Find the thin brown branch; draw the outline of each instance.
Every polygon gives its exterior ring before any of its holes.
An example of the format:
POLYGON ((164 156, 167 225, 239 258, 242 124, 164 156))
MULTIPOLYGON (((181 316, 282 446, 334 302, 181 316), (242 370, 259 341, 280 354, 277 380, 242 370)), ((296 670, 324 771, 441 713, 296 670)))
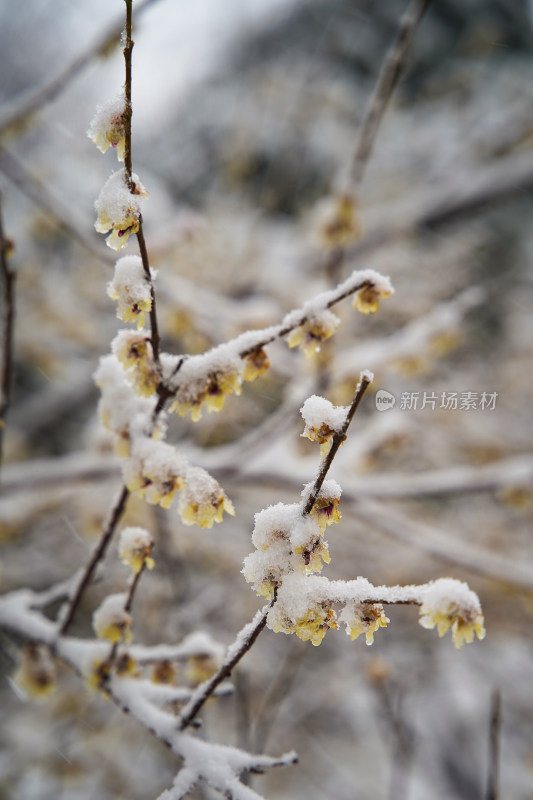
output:
POLYGON ((366 390, 370 384, 372 379, 368 373, 361 373, 360 380, 357 387, 351 404, 346 415, 346 418, 341 430, 335 433, 332 438, 332 443, 329 451, 323 460, 318 474, 303 511, 304 516, 310 514, 317 499, 320 491, 328 472, 341 444, 345 441, 348 428, 366 390))
POLYGON ((2 303, 3 309, 0 375, 0 467, 2 462, 4 433, 7 415, 10 403, 13 365, 13 338, 15 311, 15 273, 10 266, 8 256, 13 244, 4 236, 2 209, 2 197, 0 192, 0 270, 2 282, 2 303))
POLYGON ((396 38, 381 67, 375 87, 366 109, 358 141, 351 164, 350 173, 350 181, 352 185, 356 186, 361 182, 365 168, 371 154, 380 125, 391 97, 405 68, 408 54, 417 28, 431 0, 412 0, 401 20, 399 29, 396 38))
POLYGON ((501 708, 502 704, 501 690, 497 688, 492 692, 489 735, 488 772, 486 800, 496 800, 500 797, 499 784, 500 760, 500 744, 502 720, 501 708))
POLYGON ((236 641, 228 649, 225 659, 215 674, 200 686, 189 703, 182 711, 179 718, 179 727, 182 731, 190 725, 204 704, 221 682, 229 676, 234 668, 253 645, 260 634, 265 628, 268 614, 278 598, 276 588, 271 602, 257 613, 254 619, 239 634, 236 641))
POLYGON ((125 151, 124 164, 126 179, 130 189, 133 190, 132 181, 132 162, 131 139, 132 101, 132 52, 134 44, 132 37, 132 0, 125 0, 126 6, 126 19, 123 37, 123 52, 125 64, 125 108, 124 112, 125 124, 125 151))
POLYGON ((147 280, 149 281, 151 294, 150 324, 151 328, 151 340, 154 362, 159 365, 160 342, 160 337, 157 320, 156 301, 155 292, 150 270, 148 254, 145 241, 142 222, 141 218, 139 225, 139 229, 137 233, 137 238, 144 272, 147 280))
MULTIPOLYGON (((146 567, 146 562, 143 562, 140 570, 131 576, 128 592, 124 606, 124 610, 128 615, 131 611, 134 598, 140 579, 146 567)), ((121 642, 114 642, 112 646, 108 660, 108 664, 112 665, 116 658, 117 652, 121 642)))
POLYGON ((105 555, 127 503, 129 495, 129 490, 123 486, 110 513, 101 535, 100 539, 89 561, 84 569, 74 593, 67 607, 59 629, 59 635, 65 635, 73 620, 84 593, 90 582, 98 565, 105 555))

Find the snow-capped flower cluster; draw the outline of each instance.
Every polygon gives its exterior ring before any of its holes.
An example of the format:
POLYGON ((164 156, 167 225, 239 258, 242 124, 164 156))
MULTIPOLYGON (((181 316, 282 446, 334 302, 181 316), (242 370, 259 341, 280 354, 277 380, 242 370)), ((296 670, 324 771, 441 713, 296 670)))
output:
POLYGON ((203 527, 211 528, 215 522, 222 522, 224 511, 233 516, 235 512, 232 502, 228 499, 216 480, 204 470, 198 467, 188 467, 186 478, 186 485, 180 495, 178 508, 182 521, 187 525, 196 525, 203 527))
POLYGON ((344 622, 346 626, 346 632, 350 637, 352 641, 356 639, 364 632, 367 645, 373 645, 374 633, 381 627, 386 627, 390 620, 385 616, 383 605, 379 603, 361 603, 353 602, 346 604, 339 617, 340 621, 344 622))
POLYGON ((429 583, 423 588, 419 622, 424 627, 430 629, 436 628, 440 638, 451 628, 454 645, 459 649, 465 643, 471 643, 476 635, 481 641, 485 636, 484 619, 478 596, 471 590, 466 583, 450 578, 443 578, 429 583))
POLYGON ((305 353, 307 357, 312 357, 315 353, 320 351, 322 343, 331 337, 340 323, 339 317, 329 310, 325 309, 309 317, 303 324, 296 328, 288 335, 287 342, 290 348, 300 346, 305 353))
POLYGON ((347 408, 343 406, 335 406, 327 399, 313 394, 305 402, 300 410, 305 426, 302 436, 312 441, 317 441, 321 446, 321 454, 325 455, 330 449, 332 438, 335 433, 340 433, 346 421, 347 408))
POLYGON ((126 110, 124 95, 120 95, 97 108, 88 130, 87 134, 101 152, 105 153, 111 147, 116 149, 118 161, 124 161, 125 151, 126 110))
POLYGON ((92 620, 93 628, 98 638, 106 639, 114 643, 127 642, 131 641, 131 629, 132 619, 130 614, 126 610, 126 594, 114 594, 106 597, 93 614, 92 620))
POLYGON ((174 401, 170 409, 183 417, 190 413, 191 419, 195 422, 201 418, 204 406, 210 412, 219 411, 223 408, 226 396, 230 394, 240 395, 242 386, 243 361, 230 347, 222 346, 202 356, 189 359, 183 366, 179 374, 180 386, 176 393, 174 401))
POLYGON ((361 227, 357 215, 357 206, 355 197, 347 192, 340 195, 327 198, 320 203, 316 213, 316 221, 319 238, 322 244, 329 248, 338 248, 345 247, 357 240, 361 234, 361 227))
POLYGON ((120 535, 118 553, 121 560, 126 566, 129 566, 133 574, 138 574, 145 566, 149 569, 153 569, 155 562, 151 556, 151 552, 154 544, 151 534, 144 528, 133 526, 128 526, 122 530, 120 535))
MULTIPOLYGON (((139 329, 144 326, 145 314, 152 309, 152 287, 144 271, 141 258, 136 255, 129 255, 121 258, 116 261, 113 280, 108 284, 107 293, 110 298, 117 301, 117 317, 123 321, 136 323, 139 329)), ((152 281, 155 277, 155 273, 152 269, 151 274, 152 281)))
POLYGON ((130 235, 138 232, 141 218, 140 198, 148 198, 149 195, 136 174, 132 174, 131 189, 126 181, 125 170, 119 170, 111 175, 103 187, 95 203, 95 209, 97 213, 96 230, 100 233, 106 233, 111 232, 106 241, 109 247, 118 251, 125 246, 130 235))

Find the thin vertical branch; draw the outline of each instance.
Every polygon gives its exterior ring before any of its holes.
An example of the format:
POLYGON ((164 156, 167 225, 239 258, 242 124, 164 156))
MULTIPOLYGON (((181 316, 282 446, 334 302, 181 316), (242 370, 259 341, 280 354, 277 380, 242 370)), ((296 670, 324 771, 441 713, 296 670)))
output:
POLYGON ((72 598, 67 607, 59 629, 59 635, 65 635, 69 628, 86 589, 89 584, 98 565, 105 555, 121 517, 125 509, 129 494, 129 490, 123 486, 109 515, 107 523, 104 527, 99 541, 95 549, 91 558, 84 569, 72 598))
POLYGON ((323 460, 317 477, 303 511, 304 516, 310 514, 317 499, 321 488, 337 452, 342 443, 345 441, 348 428, 359 405, 366 390, 370 384, 373 378, 368 372, 362 372, 352 402, 348 410, 342 429, 333 435, 331 447, 327 455, 323 460))
POLYGON ((2 198, 0 193, 0 269, 3 287, 2 294, 3 313, 0 376, 0 467, 2 462, 4 432, 11 394, 13 355, 13 338, 15 307, 15 273, 9 265, 8 254, 13 244, 4 236, 2 212, 2 198))
POLYGON ((381 67, 375 87, 366 109, 358 141, 351 164, 350 173, 350 182, 352 186, 356 186, 361 182, 365 168, 371 154, 378 130, 391 97, 405 68, 408 53, 417 28, 431 0, 412 0, 401 20, 399 29, 396 38, 381 67))
POLYGON ((499 790, 500 744, 502 718, 501 711, 502 701, 501 690, 497 688, 492 692, 491 703, 491 710, 489 732, 488 774, 486 796, 486 800, 498 800, 500 794, 499 790))

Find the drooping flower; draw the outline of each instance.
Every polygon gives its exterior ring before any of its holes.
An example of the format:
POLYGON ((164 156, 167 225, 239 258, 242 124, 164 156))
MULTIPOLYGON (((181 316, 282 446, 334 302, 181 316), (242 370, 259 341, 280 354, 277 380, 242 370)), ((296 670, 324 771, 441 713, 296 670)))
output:
POLYGON ((215 522, 222 522, 224 511, 231 515, 236 514, 233 505, 219 485, 217 481, 204 470, 198 467, 189 467, 186 476, 186 485, 180 496, 178 509, 183 523, 187 525, 196 525, 203 527, 211 528, 215 522))
POLYGON ((380 300, 391 296, 391 291, 385 288, 376 286, 372 284, 366 284, 355 294, 353 304, 354 308, 366 315, 371 313, 375 313, 378 309, 380 300))
POLYGON ((114 594, 106 597, 98 608, 93 614, 92 621, 93 628, 98 638, 106 639, 114 643, 127 642, 131 641, 131 629, 132 619, 129 613, 125 609, 126 599, 126 595, 122 594, 114 594))
POLYGON ((315 646, 320 645, 328 629, 338 629, 335 612, 328 601, 317 602, 306 610, 305 614, 293 620, 279 602, 269 611, 268 626, 275 632, 282 632, 288 634, 295 634, 303 641, 310 641, 315 646))
POLYGON ((289 335, 287 341, 289 348, 300 346, 307 357, 311 357, 316 353, 320 351, 322 343, 331 337, 340 323, 339 318, 332 312, 326 309, 311 317, 301 325, 293 330, 289 335))
POLYGON ((153 358, 153 351, 148 334, 144 329, 140 331, 125 330, 119 331, 111 344, 112 352, 122 365, 137 394, 143 397, 149 397, 155 393, 160 381, 160 372, 153 358))
POLYGON ((226 396, 232 394, 241 395, 242 380, 238 371, 232 370, 220 370, 209 374, 207 379, 201 386, 186 387, 179 392, 170 410, 177 412, 182 418, 190 412, 192 421, 196 423, 201 417, 204 404, 209 413, 221 411, 224 405, 226 396))
MULTIPOLYGON (((322 535, 326 527, 340 521, 341 517, 339 509, 339 501, 341 494, 341 487, 333 480, 329 479, 324 481, 312 508, 310 515, 317 519, 322 535)), ((312 491, 313 484, 307 484, 304 488, 302 492, 303 503, 304 507, 312 491)))
POLYGON ((423 601, 420 610, 419 624, 428 629, 437 628, 438 635, 442 637, 451 628, 453 641, 456 648, 462 647, 464 643, 472 643, 476 634, 481 641, 485 636, 484 620, 478 596, 463 582, 448 578, 443 578, 430 583, 424 588, 423 601))
POLYGON ((364 632, 367 645, 373 645, 374 634, 380 627, 386 627, 390 620, 385 615, 384 610, 382 605, 378 603, 348 603, 341 613, 339 619, 346 624, 346 632, 350 637, 353 642, 356 639, 364 632))
POLYGON ((132 174, 132 188, 127 184, 124 170, 120 170, 112 174, 102 189, 95 203, 97 218, 95 225, 96 230, 100 233, 110 233, 106 240, 107 245, 117 251, 124 247, 130 235, 138 232, 141 218, 140 199, 150 196, 136 174, 132 174))
POLYGON ((324 456, 330 449, 333 435, 341 431, 345 422, 347 410, 344 406, 335 406, 325 398, 315 395, 306 400, 300 411, 305 423, 305 427, 302 436, 312 441, 317 441, 321 446, 321 455, 324 456))
POLYGON ((347 192, 337 196, 328 198, 322 202, 317 212, 319 236, 324 246, 330 248, 345 247, 358 239, 361 233, 361 226, 357 216, 357 206, 355 197, 347 192))
POLYGON ((124 161, 125 151, 125 136, 126 122, 125 99, 122 95, 98 107, 89 127, 87 134, 101 152, 105 153, 110 147, 116 148, 118 161, 124 161))
POLYGON ((267 371, 271 365, 266 351, 262 348, 258 348, 246 356, 244 360, 243 380, 247 382, 252 382, 260 375, 267 371))
POLYGON ((14 679, 18 686, 30 697, 37 699, 42 699, 50 695, 56 689, 56 668, 48 647, 39 643, 26 643, 23 648, 19 665, 14 675, 14 679))
POLYGON ((145 274, 141 258, 135 255, 121 257, 116 263, 113 280, 108 284, 107 293, 110 298, 117 301, 117 317, 123 321, 136 323, 138 330, 144 326, 146 312, 151 312, 152 304, 151 285, 145 274))
POLYGON ((138 492, 140 497, 145 497, 146 501, 153 505, 157 504, 166 509, 170 508, 176 492, 185 486, 185 477, 188 466, 187 460, 176 452, 175 448, 165 442, 155 440, 145 437, 137 439, 131 458, 123 467, 124 481, 130 492, 138 492))
POLYGON ((145 528, 130 526, 122 529, 119 541, 119 556, 123 563, 131 569, 133 574, 137 574, 145 567, 151 570, 154 566, 155 562, 151 556, 151 552, 154 544, 152 536, 145 528))

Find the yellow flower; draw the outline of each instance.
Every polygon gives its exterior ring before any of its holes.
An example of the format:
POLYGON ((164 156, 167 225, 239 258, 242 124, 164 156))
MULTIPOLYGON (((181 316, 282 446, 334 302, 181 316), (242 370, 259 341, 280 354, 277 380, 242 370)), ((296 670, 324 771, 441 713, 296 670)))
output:
POLYGON ((484 618, 481 613, 473 614, 469 608, 460 609, 452 602, 446 610, 428 608, 424 603, 421 608, 420 624, 427 629, 436 628, 440 638, 451 629, 453 642, 456 648, 461 648, 465 642, 472 643, 475 635, 481 640, 485 637, 484 618))
POLYGON ((146 566, 149 570, 153 569, 155 563, 151 555, 154 542, 149 532, 143 528, 139 527, 125 527, 121 533, 119 543, 119 556, 123 563, 131 569, 133 574, 137 574, 146 566))
POLYGON ((151 679, 154 683, 163 684, 176 684, 177 680, 177 668, 175 664, 167 660, 163 660, 155 663, 153 666, 151 674, 151 679))
POLYGON ((318 497, 313 506, 310 514, 316 516, 320 527, 321 534, 323 534, 327 526, 340 522, 341 517, 339 509, 339 499, 335 497, 318 497))
POLYGON ((183 523, 189 526, 195 524, 203 528, 211 528, 215 522, 219 523, 222 522, 224 510, 231 515, 235 515, 235 511, 232 503, 221 490, 221 494, 212 496, 212 498, 201 502, 191 499, 180 502, 180 515, 183 523))
POLYGON ((320 235, 324 245, 331 248, 340 247, 345 247, 359 238, 361 231, 361 226, 357 217, 357 206, 355 198, 351 194, 345 193, 337 197, 329 198, 323 206, 321 215, 322 219, 320 225, 320 235))
POLYGON ((267 371, 270 366, 270 362, 266 352, 263 348, 258 348, 244 358, 244 363, 243 380, 247 382, 252 382, 260 375, 267 371))
POLYGON ((303 349, 307 357, 311 357, 320 350, 322 343, 331 337, 339 323, 339 318, 331 312, 326 310, 320 313, 320 315, 308 319, 305 323, 294 330, 289 335, 287 341, 289 348, 293 348, 299 346, 303 349))
POLYGON ((105 153, 111 146, 117 150, 117 156, 119 161, 124 161, 125 151, 125 128, 126 124, 125 103, 124 97, 122 96, 103 105, 98 107, 87 134, 101 152, 105 153))
POLYGON ((354 605, 347 605, 341 616, 342 621, 346 623, 346 632, 354 642, 362 633, 365 633, 366 641, 367 645, 373 645, 374 634, 380 627, 386 627, 390 620, 385 616, 383 606, 377 603, 361 603, 354 605))
POLYGON ((52 693, 56 687, 56 669, 49 650, 45 645, 36 643, 28 643, 23 646, 21 660, 17 670, 14 675, 14 679, 18 686, 30 697, 37 699, 43 699, 52 693))
POLYGON ((113 173, 104 186, 95 204, 97 215, 95 226, 96 231, 104 234, 112 231, 106 240, 107 245, 117 251, 124 247, 130 235, 138 232, 140 226, 141 214, 139 198, 145 198, 149 195, 136 175, 132 175, 132 190, 126 183, 124 169, 113 173))
MULTIPOLYGON (((324 564, 329 564, 331 560, 327 544, 321 539, 313 543, 311 547, 303 545, 295 548, 293 553, 303 556, 304 567, 306 574, 321 572, 324 564)), ((323 531, 320 532, 322 536, 323 531)))
POLYGON ((169 410, 177 412, 182 418, 190 412, 192 421, 196 422, 202 417, 202 407, 204 403, 209 413, 222 410, 226 395, 234 393, 240 396, 242 380, 238 372, 234 371, 222 372, 212 372, 208 377, 206 384, 196 392, 195 397, 186 397, 180 400, 179 395, 169 410))
POLYGON ((389 297, 392 292, 386 289, 381 289, 371 284, 365 284, 355 295, 353 303, 354 308, 365 314, 375 313, 378 309, 380 300, 389 297))
POLYGON ((294 626, 294 632, 302 641, 306 641, 310 640, 314 647, 320 645, 328 629, 338 629, 338 625, 335 612, 327 603, 320 603, 308 611, 305 616, 297 620, 294 626))
MULTIPOLYGON (((117 317, 126 322, 133 322, 137 324, 138 329, 143 327, 146 313, 151 311, 152 305, 151 284, 145 273, 141 258, 136 255, 129 255, 118 259, 115 265, 113 280, 108 284, 107 291, 108 296, 117 302, 117 317)), ((152 271, 152 278, 156 273, 152 271)))
POLYGON ((209 679, 216 671, 218 667, 217 661, 210 655, 191 656, 187 661, 186 667, 187 673, 187 679, 190 685, 194 687, 209 679))
POLYGON ((114 643, 127 642, 131 641, 131 629, 132 619, 129 613, 125 610, 126 596, 123 594, 116 594, 106 597, 97 610, 94 612, 92 620, 93 628, 98 638, 106 639, 114 643))
POLYGON ((152 347, 146 332, 140 331, 123 330, 118 333, 112 343, 112 351, 127 372, 128 378, 139 396, 148 397, 155 393, 160 381, 159 371, 153 359, 152 347))

